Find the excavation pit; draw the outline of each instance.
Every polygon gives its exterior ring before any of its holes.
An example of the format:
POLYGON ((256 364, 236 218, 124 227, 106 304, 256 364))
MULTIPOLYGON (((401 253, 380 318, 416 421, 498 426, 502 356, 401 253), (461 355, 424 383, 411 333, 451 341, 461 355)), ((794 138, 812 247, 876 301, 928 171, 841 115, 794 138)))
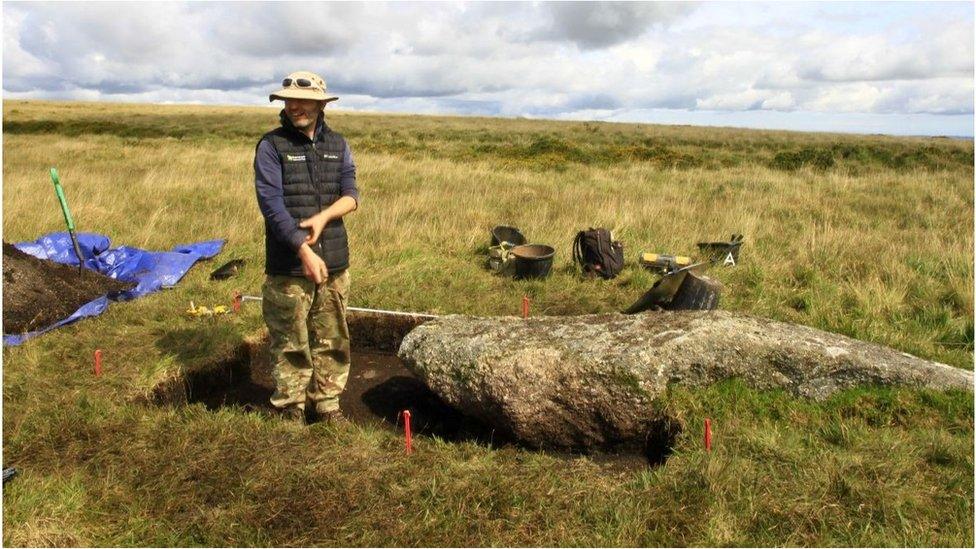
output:
MULTIPOLYGON (((347 419, 359 424, 377 426, 403 433, 402 412, 409 409, 413 433, 420 437, 436 437, 449 442, 472 442, 492 448, 520 445, 502 433, 476 418, 464 414, 446 403, 411 372, 393 352, 408 331, 427 319, 398 319, 352 314, 349 321, 353 344, 350 374, 344 391, 340 398, 340 407, 347 419)), ((187 372, 183 377, 160 385, 152 393, 152 402, 158 405, 179 405, 199 403, 211 410, 232 408, 274 417, 278 415, 269 401, 274 389, 266 336, 243 344, 233 356, 206 367, 187 372)), ((681 430, 676 422, 664 419, 656 423, 641 448, 634 445, 595 452, 585 449, 548 451, 550 455, 570 460, 584 456, 616 472, 662 465, 671 454, 675 441, 681 430)))

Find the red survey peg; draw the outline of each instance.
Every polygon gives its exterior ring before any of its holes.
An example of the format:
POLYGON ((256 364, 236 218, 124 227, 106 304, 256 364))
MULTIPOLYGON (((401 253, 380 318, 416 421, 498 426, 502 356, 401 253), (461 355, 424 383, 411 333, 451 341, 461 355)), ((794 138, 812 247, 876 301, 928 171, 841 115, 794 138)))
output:
POLYGON ((93 372, 95 376, 101 376, 102 372, 102 350, 97 348, 94 352, 94 365, 93 372))
POLYGON ((527 319, 529 316, 529 299, 527 296, 523 296, 521 304, 521 309, 522 317, 527 319))
POLYGON ((234 313, 239 313, 241 306, 242 299, 242 295, 239 291, 235 290, 233 294, 232 309, 234 313))
POLYGON ((411 419, 411 415, 409 410, 404 410, 402 413, 404 419, 405 439, 405 449, 407 454, 412 454, 412 442, 411 419))
POLYGON ((704 442, 706 451, 711 451, 712 447, 712 439, 711 422, 709 418, 704 419, 704 442))

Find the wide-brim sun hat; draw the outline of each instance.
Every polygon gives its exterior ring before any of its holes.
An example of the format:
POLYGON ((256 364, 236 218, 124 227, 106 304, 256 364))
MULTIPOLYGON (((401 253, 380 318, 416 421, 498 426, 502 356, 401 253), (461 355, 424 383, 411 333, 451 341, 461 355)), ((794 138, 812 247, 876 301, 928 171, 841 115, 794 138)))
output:
POLYGON ((269 95, 269 101, 291 99, 304 99, 317 100, 329 102, 338 100, 338 96, 330 96, 327 92, 325 80, 321 77, 313 73, 306 71, 299 71, 289 74, 282 82, 282 89, 269 95))

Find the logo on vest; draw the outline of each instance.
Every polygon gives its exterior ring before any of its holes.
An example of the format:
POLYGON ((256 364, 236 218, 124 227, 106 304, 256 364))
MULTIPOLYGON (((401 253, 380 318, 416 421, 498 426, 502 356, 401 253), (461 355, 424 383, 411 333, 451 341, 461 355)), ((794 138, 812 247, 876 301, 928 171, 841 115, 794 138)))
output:
POLYGON ((306 161, 306 156, 304 155, 296 155, 286 154, 286 160, 291 161, 306 161))
POLYGON ((334 160, 339 160, 340 158, 338 154, 334 154, 327 153, 323 154, 323 159, 334 160))

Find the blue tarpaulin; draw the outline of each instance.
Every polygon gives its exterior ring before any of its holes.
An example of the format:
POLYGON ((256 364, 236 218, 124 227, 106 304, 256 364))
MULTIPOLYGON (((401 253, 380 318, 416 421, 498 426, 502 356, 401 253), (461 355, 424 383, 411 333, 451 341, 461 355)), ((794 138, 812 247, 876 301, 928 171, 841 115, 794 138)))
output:
MULTIPOLYGON (((225 240, 211 240, 178 245, 168 252, 154 252, 125 246, 109 249, 110 241, 107 236, 91 233, 76 233, 84 259, 84 267, 121 281, 136 283, 135 287, 112 297, 119 300, 128 300, 175 285, 198 260, 211 258, 221 251, 225 240)), ((30 255, 68 265, 79 265, 68 232, 59 232, 43 236, 33 242, 16 243, 15 247, 30 255)), ((3 335, 4 345, 17 345, 30 338, 85 317, 101 314, 108 306, 108 296, 102 296, 82 306, 70 316, 42 329, 24 334, 3 335)))

